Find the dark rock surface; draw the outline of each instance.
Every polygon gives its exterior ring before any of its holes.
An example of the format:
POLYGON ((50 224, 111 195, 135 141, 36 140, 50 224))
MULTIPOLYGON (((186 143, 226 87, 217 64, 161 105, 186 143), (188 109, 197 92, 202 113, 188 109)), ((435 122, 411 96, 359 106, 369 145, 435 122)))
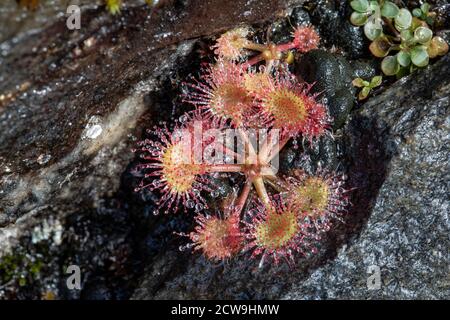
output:
POLYGON ((348 17, 352 12, 348 1, 320 0, 312 0, 306 2, 305 6, 311 11, 311 22, 315 25, 317 25, 324 36, 323 41, 327 44, 345 52, 353 59, 360 58, 368 55, 368 41, 365 37, 361 28, 356 27, 351 24, 348 19, 341 19, 341 17, 348 17))
POLYGON ((333 129, 341 128, 345 122, 349 113, 353 106, 355 89, 351 83, 353 77, 353 71, 348 61, 341 56, 319 49, 306 53, 298 63, 299 67, 299 76, 309 83, 314 83, 313 91, 317 93, 321 93, 324 103, 327 105, 330 115, 333 119, 333 129))
POLYGON ((286 299, 364 299, 368 298, 397 299, 450 299, 449 257, 450 239, 449 199, 450 119, 450 57, 447 56, 433 66, 424 71, 397 82, 382 94, 368 101, 361 110, 355 113, 346 130, 348 154, 353 156, 348 161, 350 183, 358 188, 354 193, 354 215, 363 219, 369 208, 372 212, 359 236, 344 246, 333 261, 311 273, 307 280, 297 283, 282 297, 286 299), (367 272, 370 265, 379 266, 381 273, 381 289, 368 290, 367 279, 371 274, 367 272))
MULTIPOLYGON (((0 298, 110 298, 123 299, 129 297, 145 257, 161 248, 168 234, 160 236, 157 228, 167 224, 165 231, 171 236, 173 225, 183 225, 177 218, 153 217, 151 205, 146 205, 152 194, 134 194, 130 175, 125 173, 135 157, 131 150, 138 136, 160 118, 167 118, 176 113, 171 100, 177 92, 179 77, 185 78, 187 69, 191 72, 193 60, 204 48, 195 45, 195 38, 217 34, 239 24, 255 24, 274 19, 276 14, 282 14, 286 4, 278 1, 202 1, 170 1, 150 15, 148 6, 125 6, 120 16, 110 16, 102 6, 82 3, 82 28, 77 31, 67 30, 65 18, 65 1, 52 1, 50 9, 45 7, 34 13, 23 11, 19 25, 25 25, 24 29, 16 28, 14 23, 1 36, 0 79, 0 298), (83 273, 83 291, 66 291, 65 270, 69 264, 79 264, 83 273), (157 222, 151 236, 147 232, 157 222)), ((15 17, 12 12, 17 9, 9 5, 0 10, 2 24, 15 17)))

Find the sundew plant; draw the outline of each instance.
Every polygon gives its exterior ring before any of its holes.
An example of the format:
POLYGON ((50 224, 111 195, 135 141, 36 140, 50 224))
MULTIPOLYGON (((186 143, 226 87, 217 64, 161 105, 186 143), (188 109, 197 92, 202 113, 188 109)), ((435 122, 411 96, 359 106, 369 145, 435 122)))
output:
POLYGON ((283 44, 257 43, 249 40, 250 31, 246 28, 238 28, 227 32, 218 38, 213 48, 215 55, 215 63, 203 65, 199 77, 187 79, 184 85, 187 89, 183 95, 184 103, 191 105, 193 110, 187 113, 171 128, 165 124, 148 131, 150 137, 139 143, 136 150, 140 155, 141 163, 135 168, 144 175, 136 191, 148 189, 159 195, 157 213, 162 212, 169 214, 188 212, 195 212, 195 228, 185 235, 190 243, 184 246, 200 252, 207 258, 214 261, 228 260, 244 254, 260 259, 260 265, 269 260, 277 264, 282 261, 292 264, 301 256, 316 251, 316 245, 323 233, 328 231, 345 212, 348 202, 343 175, 320 168, 312 175, 299 168, 288 175, 279 174, 277 163, 279 153, 291 140, 304 139, 315 145, 322 135, 332 135, 330 129, 332 121, 328 114, 327 107, 320 102, 317 95, 311 93, 311 84, 300 81, 290 71, 286 61, 291 59, 293 50, 300 54, 318 48, 320 37, 311 26, 299 26, 293 30, 291 41, 283 44), (213 178, 220 175, 242 175, 243 179, 239 186, 240 193, 228 195, 222 208, 210 211, 206 194, 214 194, 219 187, 213 178))

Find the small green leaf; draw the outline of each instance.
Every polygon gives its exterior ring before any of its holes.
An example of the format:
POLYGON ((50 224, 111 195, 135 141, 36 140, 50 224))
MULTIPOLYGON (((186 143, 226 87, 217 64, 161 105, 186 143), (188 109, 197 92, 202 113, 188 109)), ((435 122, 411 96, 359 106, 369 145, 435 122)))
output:
POLYGON ((420 8, 423 13, 426 14, 428 13, 430 8, 430 4, 429 4, 425 2, 425 3, 422 4, 420 8))
POLYGON ((414 32, 414 39, 419 43, 424 44, 428 42, 432 39, 433 33, 429 28, 423 27, 418 27, 414 32))
POLYGON ((419 67, 423 67, 427 65, 428 65, 429 60, 429 56, 428 54, 425 46, 415 46, 411 51, 411 60, 413 64, 419 67))
POLYGON ((380 6, 378 2, 379 1, 370 1, 369 6, 369 11, 372 13, 376 13, 378 16, 380 11, 380 6))
POLYGON ((405 29, 400 32, 401 39, 405 42, 410 41, 414 38, 414 35, 412 31, 408 29, 405 29))
POLYGON ((355 78, 352 82, 353 86, 358 87, 364 87, 364 80, 361 78, 355 78))
POLYGON ((433 25, 434 23, 434 19, 430 16, 426 16, 425 18, 425 22, 430 25, 433 25))
POLYGON ((381 19, 374 17, 376 16, 371 16, 368 20, 366 24, 364 26, 364 32, 366 36, 369 40, 373 41, 377 38, 382 34, 382 30, 381 19))
POLYGON ((392 2, 388 1, 386 1, 383 5, 381 9, 381 15, 387 18, 392 18, 396 17, 399 12, 399 9, 397 5, 392 2))
POLYGON ((22 275, 19 279, 19 286, 23 287, 24 286, 27 284, 27 281, 25 277, 23 276, 22 275))
POLYGON ((422 10, 418 8, 414 9, 412 12, 413 16, 418 17, 418 18, 422 16, 422 10))
POLYGON ((366 87, 362 88, 362 89, 358 95, 358 99, 361 100, 362 100, 366 99, 369 94, 371 90, 371 88, 369 87, 366 87))
POLYGON ((403 8, 401 9, 400 9, 398 14, 395 18, 395 27, 400 31, 404 29, 406 29, 410 27, 412 22, 412 16, 408 9, 403 8))
POLYGON ((397 53, 396 58, 397 56, 397 61, 401 66, 405 67, 409 66, 411 62, 411 58, 409 53, 405 51, 401 51, 397 53))
POLYGON ((389 75, 387 76, 395 75, 398 71, 400 69, 400 65, 397 62, 397 60, 395 56, 388 56, 384 58, 381 64, 381 68, 384 74, 389 75))
POLYGON ((371 79, 370 86, 372 88, 377 87, 381 85, 382 81, 382 76, 375 76, 371 79))
POLYGON ((379 3, 379 1, 377 0, 373 0, 369 1, 369 9, 374 11, 380 8, 379 3))
POLYGON ((369 8, 369 4, 368 0, 354 0, 350 2, 350 4, 353 9, 354 10, 358 12, 363 13, 367 12, 369 8))
POLYGON ((368 17, 366 13, 363 13, 357 12, 356 11, 352 13, 350 19, 351 23, 356 26, 360 26, 364 25, 367 21, 368 17))

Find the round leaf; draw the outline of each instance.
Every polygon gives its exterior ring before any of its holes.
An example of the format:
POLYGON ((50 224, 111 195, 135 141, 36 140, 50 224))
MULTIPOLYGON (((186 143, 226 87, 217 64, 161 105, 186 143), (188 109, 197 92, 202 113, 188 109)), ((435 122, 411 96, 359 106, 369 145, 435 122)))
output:
POLYGON ((371 16, 368 20, 366 24, 364 26, 364 32, 367 38, 372 41, 374 40, 382 34, 382 30, 381 19, 376 18, 375 16, 371 16))
POLYGON ((411 51, 411 60, 413 64, 419 67, 423 67, 427 65, 429 61, 429 57, 425 46, 415 46, 411 51))
POLYGON ((375 76, 371 79, 370 86, 372 88, 377 87, 381 85, 382 81, 382 76, 375 76))
POLYGON ((364 80, 361 78, 355 78, 352 82, 353 86, 358 87, 364 87, 364 80))
POLYGON ((412 31, 407 29, 400 31, 400 34, 402 41, 406 42, 411 41, 414 37, 414 35, 412 31))
POLYGON ((438 36, 435 36, 431 41, 427 51, 430 58, 433 58, 437 56, 444 55, 449 51, 449 46, 446 41, 442 38, 438 36))
POLYGON ((381 10, 381 15, 388 18, 392 18, 396 17, 399 12, 399 9, 397 5, 392 2, 388 1, 386 1, 382 7, 381 10))
POLYGON ((422 12, 426 14, 428 13, 430 8, 430 4, 429 4, 425 2, 425 3, 422 4, 420 8, 422 12))
POLYGON ((350 2, 350 4, 353 9, 354 10, 361 13, 367 12, 369 8, 369 1, 367 0, 354 0, 350 2))
POLYGON ((422 10, 418 8, 414 9, 412 12, 413 16, 417 17, 421 17, 422 15, 422 10))
POLYGON ((371 12, 375 12, 376 13, 377 13, 377 11, 379 16, 380 7, 378 1, 370 1, 369 5, 369 9, 371 12))
POLYGON ((410 27, 412 22, 412 16, 408 9, 403 8, 399 10, 399 12, 395 18, 395 25, 397 29, 397 30, 402 31, 400 30, 406 29, 410 27))
POLYGON ((384 58, 381 64, 381 68, 384 74, 388 75, 389 76, 394 75, 399 71, 400 67, 400 66, 397 62, 397 61, 396 57, 392 56, 388 56, 384 58))
POLYGON ((362 88, 362 89, 358 95, 358 99, 361 100, 362 100, 366 99, 369 94, 371 90, 371 88, 369 87, 366 87, 362 88))
POLYGON ((418 27, 414 32, 414 39, 418 42, 422 44, 429 42, 432 38, 433 33, 429 28, 423 27, 418 27))
POLYGON ((391 46, 389 42, 383 37, 379 37, 376 39, 370 44, 369 49, 374 56, 381 58, 387 56, 388 53, 391 46))
POLYGON ((368 14, 357 12, 356 11, 352 13, 350 19, 351 23, 356 26, 360 26, 364 25, 367 21, 368 18, 367 15, 368 14))
POLYGON ((409 66, 411 62, 411 58, 409 53, 404 51, 400 51, 396 56, 397 57, 397 61, 401 66, 405 67, 409 66))

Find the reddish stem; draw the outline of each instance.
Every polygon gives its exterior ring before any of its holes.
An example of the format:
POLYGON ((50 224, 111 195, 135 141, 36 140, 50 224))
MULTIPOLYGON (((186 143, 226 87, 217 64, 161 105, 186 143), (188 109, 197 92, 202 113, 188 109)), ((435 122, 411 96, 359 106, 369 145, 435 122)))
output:
POLYGON ((205 168, 206 172, 243 172, 243 166, 239 164, 219 164, 217 165, 206 165, 205 168))
POLYGON ((240 217, 242 211, 249 195, 251 188, 252 185, 250 181, 247 181, 245 184, 243 189, 239 197, 236 201, 234 205, 235 208, 237 208, 239 209, 234 212, 233 211, 233 215, 236 215, 240 217))
POLYGON ((253 179, 253 185, 254 185, 258 195, 261 200, 266 207, 267 208, 271 207, 270 197, 269 196, 265 187, 263 178, 260 176, 259 176, 253 179))
POLYGON ((288 42, 290 43, 280 44, 276 46, 276 50, 280 51, 281 52, 287 51, 288 50, 295 49, 296 47, 296 45, 292 42, 288 42))
POLYGON ((289 136, 285 136, 281 141, 281 142, 274 146, 273 148, 267 156, 269 162, 273 159, 274 155, 275 157, 287 143, 290 139, 290 137, 289 136))
POLYGON ((243 65, 244 69, 248 69, 251 65, 252 66, 261 61, 264 60, 264 59, 262 55, 263 54, 259 54, 251 58, 246 62, 243 65))
POLYGON ((262 52, 266 50, 267 50, 267 45, 260 44, 254 43, 249 41, 249 42, 244 45, 244 48, 256 51, 262 52))

